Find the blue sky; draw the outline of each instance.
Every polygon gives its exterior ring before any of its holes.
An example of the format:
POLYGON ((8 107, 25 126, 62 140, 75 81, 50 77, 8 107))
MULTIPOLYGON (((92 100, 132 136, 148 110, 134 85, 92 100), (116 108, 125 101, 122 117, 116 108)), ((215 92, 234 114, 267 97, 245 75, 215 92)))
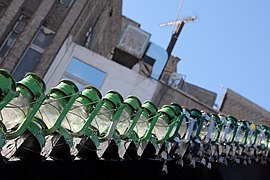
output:
POLYGON ((264 0, 249 1, 245 0, 228 0, 224 1, 210 0, 165 0, 123 0, 123 14, 141 24, 141 28, 150 33, 151 37, 150 41, 154 42, 166 49, 175 26, 171 26, 159 27, 160 24, 184 18, 190 16, 195 16, 199 19, 193 22, 187 22, 184 27, 176 44, 172 53, 174 56, 178 56, 181 60, 178 65, 178 72, 182 74, 186 75, 186 81, 214 92, 218 93, 217 103, 219 104, 224 92, 224 88, 229 88, 233 90, 267 110, 270 111, 270 25, 270 0, 264 0))

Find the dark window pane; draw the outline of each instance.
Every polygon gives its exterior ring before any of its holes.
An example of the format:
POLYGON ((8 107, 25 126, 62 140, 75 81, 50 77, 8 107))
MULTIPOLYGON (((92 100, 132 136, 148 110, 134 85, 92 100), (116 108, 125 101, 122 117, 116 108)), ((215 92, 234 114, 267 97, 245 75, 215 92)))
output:
MULTIPOLYGON (((5 56, 10 48, 14 43, 18 35, 18 33, 19 33, 23 30, 26 23, 26 17, 22 15, 16 23, 13 28, 13 29, 10 34, 9 34, 4 42, 0 48, 0 63, 5 56)), ((1 4, 0 6, 1 8, 1 4)))
POLYGON ((13 32, 8 36, 8 38, 4 43, 0 50, 0 58, 3 58, 5 56, 9 49, 13 44, 17 36, 17 33, 13 32))
POLYGON ((26 24, 27 18, 25 16, 21 16, 19 20, 15 26, 14 30, 17 32, 22 32, 26 24))
POLYGON ((27 72, 32 72, 39 61, 40 59, 41 54, 38 52, 30 48, 26 53, 21 61, 13 74, 14 79, 17 81, 21 80, 27 72))
POLYGON ((74 0, 60 0, 60 3, 65 5, 65 6, 69 7, 73 1, 74 0))
POLYGON ((98 88, 100 88, 105 78, 106 74, 106 73, 94 67, 79 60, 73 57, 67 69, 66 70, 68 73, 82 80, 88 84, 92 85, 98 88))
POLYGON ((53 39, 54 35, 53 33, 45 33, 44 30, 41 29, 38 33, 38 34, 33 43, 34 44, 44 49, 48 46, 52 39, 53 39))
POLYGON ((4 12, 6 8, 6 6, 5 5, 0 3, 0 18, 4 12))

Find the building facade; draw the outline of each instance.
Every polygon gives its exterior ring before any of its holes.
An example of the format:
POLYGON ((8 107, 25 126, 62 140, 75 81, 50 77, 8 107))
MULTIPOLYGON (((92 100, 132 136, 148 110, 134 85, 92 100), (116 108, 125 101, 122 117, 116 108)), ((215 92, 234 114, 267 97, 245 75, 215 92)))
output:
POLYGON ((56 55, 66 39, 71 35, 75 43, 88 48, 106 57, 110 55, 111 50, 119 36, 121 29, 122 0, 109 1, 105 0, 93 0, 89 1, 83 0, 72 0, 68 1, 56 0, 41 0, 37 1, 33 0, 20 0, 16 1, 0 1, 1 10, 0 23, 1 27, 0 36, 1 67, 7 69, 18 80, 22 78, 26 72, 31 71, 35 72, 43 77, 48 70, 56 55))

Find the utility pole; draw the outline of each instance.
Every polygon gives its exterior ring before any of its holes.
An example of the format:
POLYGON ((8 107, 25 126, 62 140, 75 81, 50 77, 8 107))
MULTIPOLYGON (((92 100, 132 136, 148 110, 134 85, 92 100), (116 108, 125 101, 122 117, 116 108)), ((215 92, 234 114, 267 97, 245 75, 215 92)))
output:
POLYGON ((168 55, 168 58, 166 63, 159 77, 159 81, 161 78, 163 73, 166 66, 171 55, 173 49, 182 30, 186 22, 188 22, 193 21, 197 19, 197 17, 189 17, 185 18, 181 20, 174 21, 162 24, 160 24, 161 27, 171 25, 177 25, 177 26, 174 31, 171 37, 170 41, 166 50, 168 55))

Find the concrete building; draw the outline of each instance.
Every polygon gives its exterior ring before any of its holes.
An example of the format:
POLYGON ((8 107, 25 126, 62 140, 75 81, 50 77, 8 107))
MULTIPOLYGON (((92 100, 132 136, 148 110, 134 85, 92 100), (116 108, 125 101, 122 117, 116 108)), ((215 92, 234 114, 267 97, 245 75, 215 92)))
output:
POLYGON ((119 91, 125 97, 129 95, 135 95, 141 98, 142 101, 148 100, 153 98, 154 92, 158 84, 158 82, 141 75, 138 73, 115 62, 77 44, 73 42, 68 40, 64 44, 60 50, 51 66, 45 76, 44 80, 48 88, 54 87, 60 80, 64 78, 69 79, 76 83, 80 90, 85 86, 90 84, 100 89, 100 90, 104 95, 109 90, 113 89, 119 91))

